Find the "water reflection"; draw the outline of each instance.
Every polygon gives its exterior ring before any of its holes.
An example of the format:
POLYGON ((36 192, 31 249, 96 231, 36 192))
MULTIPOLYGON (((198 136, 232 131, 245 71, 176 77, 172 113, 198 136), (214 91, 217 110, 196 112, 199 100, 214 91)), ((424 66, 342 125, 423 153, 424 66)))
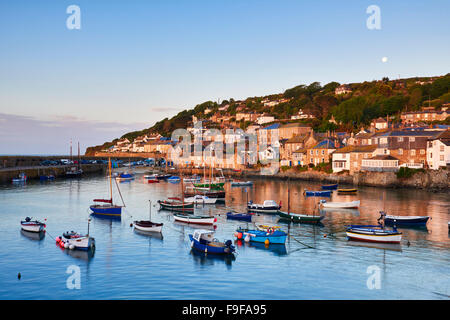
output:
POLYGON ((195 262, 201 265, 206 265, 211 266, 215 264, 215 263, 222 262, 227 266, 227 269, 231 269, 232 264, 236 259, 235 255, 233 254, 224 255, 212 254, 206 254, 193 249, 190 249, 190 254, 195 262))
POLYGON ((20 234, 21 232, 21 235, 30 240, 35 241, 40 241, 44 239, 45 237, 45 231, 43 232, 32 232, 26 231, 22 229, 21 228, 20 234))
POLYGON ((364 242, 358 241, 348 240, 346 245, 352 246, 381 249, 386 250, 402 252, 402 247, 400 243, 374 243, 364 242))
POLYGON ((90 263, 93 258, 94 258, 95 252, 95 247, 86 251, 82 250, 72 250, 68 249, 60 248, 61 250, 62 251, 73 258, 84 261, 90 263))
POLYGON ((145 237, 149 239, 149 241, 152 239, 163 240, 163 236, 162 232, 152 232, 139 230, 135 228, 134 227, 134 232, 138 235, 142 237, 145 237))
POLYGON ((247 242, 240 240, 235 240, 235 242, 236 248, 241 249, 245 248, 244 249, 246 250, 252 248, 265 251, 270 252, 277 256, 282 256, 287 255, 287 250, 285 244, 269 244, 267 245, 263 243, 251 242, 247 242))

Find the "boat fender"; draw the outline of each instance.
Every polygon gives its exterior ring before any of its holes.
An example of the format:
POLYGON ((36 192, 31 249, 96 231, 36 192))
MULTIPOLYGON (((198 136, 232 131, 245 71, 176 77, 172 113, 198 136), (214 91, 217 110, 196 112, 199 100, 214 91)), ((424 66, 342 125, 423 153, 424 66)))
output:
POLYGON ((194 245, 194 241, 191 241, 191 249, 194 245))
POLYGON ((57 244, 58 243, 62 240, 60 239, 62 238, 58 237, 55 239, 57 244))
POLYGON ((205 251, 206 254, 208 250, 206 246, 205 251))
POLYGON ((62 241, 61 240, 59 244, 61 248, 64 248, 64 242, 62 241))
POLYGON ((239 232, 237 236, 238 239, 242 239, 243 234, 239 232))
POLYGON ((69 244, 67 243, 65 243, 64 246, 64 248, 69 248, 69 244))
POLYGON ((251 236, 247 235, 244 240, 244 241, 248 243, 249 241, 250 243, 250 237, 251 236))
POLYGON ((266 239, 264 243, 266 244, 264 245, 269 245, 270 242, 269 239, 266 239))
POLYGON ((75 249, 75 247, 72 243, 70 246, 69 244, 69 249, 71 250, 75 249))

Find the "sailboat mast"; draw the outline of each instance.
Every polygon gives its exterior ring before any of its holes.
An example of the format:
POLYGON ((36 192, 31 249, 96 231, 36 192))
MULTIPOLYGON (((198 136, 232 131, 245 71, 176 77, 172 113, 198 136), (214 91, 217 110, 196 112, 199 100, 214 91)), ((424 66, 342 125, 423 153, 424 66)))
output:
POLYGON ((111 160, 112 159, 108 158, 108 166, 109 174, 110 188, 110 192, 111 206, 112 204, 112 181, 111 164, 111 160))
POLYGON ((290 211, 290 193, 289 182, 288 184, 288 191, 287 189, 288 193, 287 191, 288 195, 288 207, 287 211, 289 212, 287 212, 289 215, 290 211))

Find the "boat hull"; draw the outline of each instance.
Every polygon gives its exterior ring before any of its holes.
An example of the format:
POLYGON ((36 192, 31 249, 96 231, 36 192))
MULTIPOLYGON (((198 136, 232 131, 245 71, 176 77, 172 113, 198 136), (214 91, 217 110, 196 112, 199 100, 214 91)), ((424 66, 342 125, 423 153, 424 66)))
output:
POLYGON ((400 243, 402 238, 401 234, 389 235, 371 235, 358 233, 347 231, 346 233, 348 238, 352 240, 369 242, 386 243, 400 243))
POLYGON ((21 226, 24 231, 32 232, 37 233, 45 231, 45 224, 40 223, 28 222, 21 222, 21 226))
POLYGON ((262 231, 256 230, 246 230, 238 229, 237 232, 242 234, 241 238, 244 239, 248 236, 249 236, 249 241, 251 242, 266 243, 266 240, 268 240, 270 245, 271 244, 285 244, 287 236, 287 234, 283 232, 279 231, 275 231, 274 233, 270 233, 262 231))
POLYGON ((162 232, 163 223, 153 223, 149 221, 134 221, 134 226, 136 230, 147 232, 162 232))
POLYGON ((119 217, 121 216, 122 208, 121 206, 109 206, 97 205, 93 205, 89 207, 94 215, 109 216, 119 217))
POLYGON ((212 225, 218 220, 214 217, 207 217, 193 216, 177 214, 174 214, 174 218, 176 222, 177 221, 191 224, 208 225, 212 225))
POLYGON ((355 194, 357 193, 357 189, 337 189, 337 193, 340 194, 355 194))
POLYGON ((331 197, 331 190, 327 191, 305 191, 304 194, 306 196, 325 197, 331 197))
POLYGON ((95 239, 87 236, 74 239, 69 239, 64 237, 64 236, 60 239, 63 244, 63 247, 66 242, 69 246, 69 248, 72 244, 76 250, 81 250, 86 251, 94 247, 95 247, 95 239))
POLYGON ((281 220, 289 221, 299 223, 303 223, 316 224, 320 223, 324 216, 303 215, 301 214, 291 213, 279 212, 278 215, 279 215, 281 220))
POLYGON ((241 213, 236 213, 228 212, 227 215, 227 219, 231 220, 235 220, 251 222, 252 216, 251 214, 241 213))
POLYGON ((321 186, 321 189, 324 190, 337 190, 338 186, 338 184, 335 184, 331 185, 325 185, 321 186))
POLYGON ((322 203, 322 207, 325 208, 333 208, 350 209, 359 208, 360 204, 360 203, 359 199, 358 201, 346 202, 326 202, 322 203))
POLYGON ((385 219, 385 223, 386 225, 390 225, 403 226, 401 225, 410 226, 419 226, 426 225, 430 217, 428 216, 414 216, 409 217, 405 216, 386 216, 385 219))

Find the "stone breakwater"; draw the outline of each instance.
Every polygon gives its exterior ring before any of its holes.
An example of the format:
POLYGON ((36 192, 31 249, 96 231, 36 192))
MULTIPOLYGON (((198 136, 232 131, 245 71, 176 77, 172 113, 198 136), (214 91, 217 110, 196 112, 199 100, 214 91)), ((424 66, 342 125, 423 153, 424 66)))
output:
MULTIPOLYGON (((343 185, 362 186, 384 187, 391 188, 406 188, 427 189, 445 191, 450 191, 450 171, 446 170, 427 170, 424 172, 418 172, 409 178, 397 178, 396 173, 390 172, 359 172, 352 175, 347 173, 341 174, 328 174, 323 172, 313 171, 309 171, 299 172, 291 169, 272 175, 261 175, 259 170, 243 170, 239 172, 228 170, 224 170, 225 177, 233 177, 244 180, 254 178, 269 179, 294 180, 315 181, 333 184, 338 183, 343 185)), ((183 169, 181 170, 170 170, 170 172, 175 172, 185 175, 190 175, 194 174, 203 175, 203 169, 183 169)))

